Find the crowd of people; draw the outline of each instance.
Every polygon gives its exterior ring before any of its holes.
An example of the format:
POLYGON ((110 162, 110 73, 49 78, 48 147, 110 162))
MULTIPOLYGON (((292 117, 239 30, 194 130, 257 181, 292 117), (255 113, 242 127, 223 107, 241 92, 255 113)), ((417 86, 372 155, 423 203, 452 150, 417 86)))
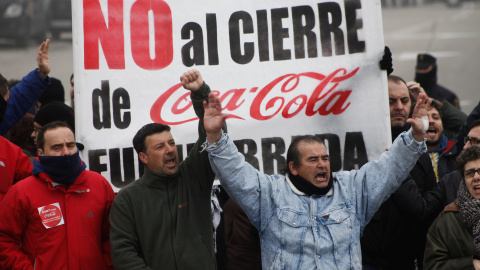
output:
POLYGON ((220 99, 214 95, 198 70, 187 70, 180 78, 183 88, 189 91, 198 122, 198 137, 188 156, 180 163, 175 140, 167 124, 147 123, 135 134, 132 143, 144 168, 143 175, 116 194, 107 180, 99 173, 87 170, 79 152, 85 147, 75 140, 74 75, 70 79, 71 107, 64 103, 65 91, 59 80, 50 76, 49 40, 45 40, 37 51, 37 68, 18 81, 9 81, 0 75, 0 242, 0 269, 321 269, 480 269, 480 102, 468 116, 460 110, 460 103, 456 93, 437 84, 437 59, 429 54, 418 54, 414 81, 408 82, 393 74, 390 50, 386 49, 379 68, 387 71, 392 145, 375 161, 370 161, 357 170, 332 172, 328 152, 323 140, 313 135, 298 136, 289 144, 282 172, 270 175, 262 173, 246 162, 227 132, 227 123, 220 99), (220 180, 221 186, 213 186, 215 177, 220 180))

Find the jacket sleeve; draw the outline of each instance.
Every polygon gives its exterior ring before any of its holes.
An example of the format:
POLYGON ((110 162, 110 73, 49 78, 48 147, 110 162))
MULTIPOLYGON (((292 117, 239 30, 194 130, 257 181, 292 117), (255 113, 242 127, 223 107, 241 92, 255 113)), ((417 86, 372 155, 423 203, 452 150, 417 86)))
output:
POLYGON ((442 109, 441 107, 442 121, 445 135, 450 139, 455 137, 459 131, 462 125, 467 119, 467 115, 459 109, 446 100, 440 100, 443 104, 442 109))
POLYGON ((24 269, 33 270, 33 264, 25 253, 23 253, 20 247, 21 243, 21 239, 25 232, 27 225, 27 216, 28 212, 27 205, 18 193, 17 189, 13 186, 6 195, 1 203, 0 210, 0 269, 24 269))
POLYGON ((392 194, 393 200, 399 208, 402 213, 409 217, 429 223, 433 221, 441 211, 443 208, 443 199, 440 188, 436 185, 428 190, 421 193, 418 186, 413 179, 409 178, 392 194))
POLYGON ((116 270, 154 270, 146 265, 142 257, 140 257, 141 249, 139 245, 140 242, 135 231, 136 226, 135 225, 134 214, 125 198, 123 196, 121 191, 115 198, 112 204, 110 214, 110 229, 111 257, 113 265, 116 270))
MULTIPOLYGON (((211 91, 209 86, 205 83, 197 91, 193 91, 190 96, 195 113, 199 119, 198 124, 198 138, 195 144, 189 152, 185 162, 190 165, 189 168, 193 168, 195 171, 195 175, 201 175, 205 177, 196 177, 193 179, 204 180, 199 183, 206 191, 210 192, 213 182, 215 176, 211 168, 210 163, 208 159, 208 153, 205 151, 201 151, 201 145, 205 142, 206 138, 206 132, 204 126, 203 120, 204 114, 203 101, 208 101, 208 96, 211 91)), ((226 125, 222 128, 226 131, 226 125)))
POLYGON ((115 195, 111 186, 107 181, 107 180, 102 177, 101 181, 104 181, 105 185, 105 193, 106 202, 105 200, 106 205, 102 223, 102 233, 103 251, 103 255, 105 263, 108 269, 114 270, 113 269, 111 256, 110 235, 110 224, 109 215, 111 208, 112 203, 114 199, 115 195))
MULTIPOLYGON (((373 216, 380 206, 400 185, 404 181, 415 164, 420 155, 426 151, 426 147, 425 142, 417 142, 413 137, 410 130, 399 135, 395 140, 389 150, 383 153, 377 161, 370 161, 363 166, 357 171, 343 172, 351 179, 346 179, 345 184, 350 187, 347 189, 352 191, 350 199, 352 204, 356 206, 356 214, 360 221, 362 230, 373 216)), ((341 171, 339 177, 344 177, 341 171)))
POLYGON ((22 152, 21 148, 19 148, 15 150, 19 151, 18 152, 17 157, 18 155, 15 166, 15 172, 13 182, 13 184, 31 175, 32 173, 33 164, 30 162, 30 158, 25 154, 22 152))
POLYGON ((473 256, 464 257, 460 258, 452 258, 449 254, 449 246, 447 241, 443 238, 447 235, 452 233, 446 225, 447 224, 443 220, 444 216, 440 216, 433 223, 428 231, 426 244, 424 256, 424 269, 430 270, 445 269, 453 269, 457 270, 470 269, 474 269, 473 262, 473 256))
POLYGON ((209 157, 212 168, 224 188, 230 196, 244 211, 254 226, 261 232, 268 226, 268 222, 274 214, 273 199, 274 194, 277 194, 279 179, 279 175, 267 175, 260 172, 248 163, 232 141, 227 134, 223 133, 219 141, 214 144, 206 141, 206 149, 209 153, 209 157))
POLYGON ((25 114, 32 106, 47 88, 50 84, 50 78, 43 79, 38 72, 38 67, 25 76, 20 83, 11 88, 9 98, 7 102, 7 109, 5 113, 4 120, 0 125, 0 135, 5 135, 25 114))

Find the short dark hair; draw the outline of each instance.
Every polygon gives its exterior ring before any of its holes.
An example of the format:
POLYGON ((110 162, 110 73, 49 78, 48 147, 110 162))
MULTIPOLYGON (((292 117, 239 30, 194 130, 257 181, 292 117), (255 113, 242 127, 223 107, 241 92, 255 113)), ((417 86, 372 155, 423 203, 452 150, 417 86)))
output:
POLYGON ((37 136, 37 147, 43 150, 44 150, 44 146, 45 142, 44 133, 45 135, 46 131, 54 129, 61 127, 65 127, 71 130, 75 137, 75 134, 73 130, 66 122, 60 121, 54 121, 47 124, 41 128, 37 136))
POLYGON ((287 151, 286 167, 283 169, 282 173, 286 173, 290 172, 289 169, 289 162, 293 162, 294 166, 297 167, 300 165, 301 155, 300 150, 299 152, 298 145, 302 142, 308 143, 310 144, 316 142, 317 142, 323 145, 324 144, 323 140, 322 140, 316 136, 312 135, 304 135, 296 137, 292 140, 292 141, 287 151))
POLYGON ((8 84, 8 83, 7 79, 0 74, 0 96, 4 97, 7 93, 9 89, 8 84))
POLYGON ((470 130, 474 128, 475 127, 480 126, 480 119, 475 120, 472 124, 471 124, 469 128, 470 130))
POLYGON ((394 75, 389 75, 388 77, 388 81, 392 81, 393 82, 398 83, 402 82, 406 87, 407 85, 404 79, 398 76, 394 75))
POLYGON ((132 141, 134 148, 138 154, 141 152, 145 152, 147 147, 145 143, 145 140, 147 136, 158 133, 161 133, 165 131, 169 131, 171 130, 170 126, 162 124, 156 123, 151 123, 145 125, 137 132, 132 141))
POLYGON ((457 157, 456 162, 457 169, 461 174, 463 179, 464 177, 464 167, 466 163, 479 159, 480 159, 480 146, 476 145, 472 145, 472 146, 462 151, 460 155, 457 157))
POLYGON ((442 103, 441 101, 435 102, 435 100, 432 100, 430 107, 431 107, 435 108, 438 112, 441 118, 443 117, 443 114, 441 109, 442 107, 441 103, 442 103))

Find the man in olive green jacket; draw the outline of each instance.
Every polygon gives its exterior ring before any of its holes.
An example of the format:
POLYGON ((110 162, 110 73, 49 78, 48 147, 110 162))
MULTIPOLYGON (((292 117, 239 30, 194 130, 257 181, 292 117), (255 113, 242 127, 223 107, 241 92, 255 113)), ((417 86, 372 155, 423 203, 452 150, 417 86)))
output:
POLYGON ((114 200, 110 214, 112 259, 115 270, 152 269, 216 269, 211 212, 210 197, 214 176, 206 151, 201 152, 201 145, 206 139, 203 121, 203 100, 207 100, 210 89, 204 82, 199 72, 192 69, 181 76, 183 87, 191 91, 191 97, 196 114, 199 118, 199 138, 186 159, 179 164, 177 149, 168 125, 154 123, 145 125, 138 131, 133 140, 134 147, 145 166, 143 176, 121 190, 114 200))

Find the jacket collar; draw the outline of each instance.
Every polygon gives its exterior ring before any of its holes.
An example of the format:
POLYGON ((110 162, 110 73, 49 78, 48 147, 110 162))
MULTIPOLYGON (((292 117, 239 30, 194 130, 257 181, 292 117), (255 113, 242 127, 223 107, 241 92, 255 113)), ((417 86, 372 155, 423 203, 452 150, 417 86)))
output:
POLYGON ((156 173, 149 169, 145 166, 144 169, 144 174, 142 178, 143 178, 146 185, 155 188, 166 188, 173 185, 176 185, 178 181, 178 177, 179 173, 178 171, 173 175, 168 175, 156 173))
POLYGON ((71 184, 67 191, 67 186, 58 183, 54 181, 53 180, 49 175, 43 172, 38 173, 35 177, 39 180, 46 183, 47 184, 49 189, 54 190, 59 189, 65 192, 75 192, 79 193, 88 192, 89 190, 89 186, 86 180, 87 180, 86 170, 83 170, 81 174, 76 178, 75 182, 71 184))

